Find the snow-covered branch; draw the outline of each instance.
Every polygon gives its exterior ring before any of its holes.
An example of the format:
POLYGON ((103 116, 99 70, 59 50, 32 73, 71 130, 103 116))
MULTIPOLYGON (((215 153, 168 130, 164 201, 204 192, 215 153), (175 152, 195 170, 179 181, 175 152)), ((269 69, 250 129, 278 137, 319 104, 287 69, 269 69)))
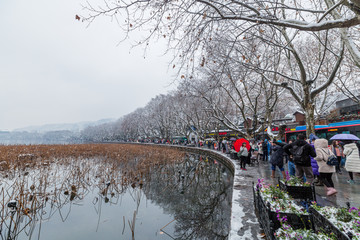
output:
POLYGON ((320 86, 312 91, 311 92, 311 97, 312 99, 316 97, 317 93, 318 94, 327 88, 334 80, 337 72, 343 59, 344 51, 344 44, 342 44, 341 47, 340 54, 338 57, 338 59, 331 73, 326 82, 325 82, 320 86))

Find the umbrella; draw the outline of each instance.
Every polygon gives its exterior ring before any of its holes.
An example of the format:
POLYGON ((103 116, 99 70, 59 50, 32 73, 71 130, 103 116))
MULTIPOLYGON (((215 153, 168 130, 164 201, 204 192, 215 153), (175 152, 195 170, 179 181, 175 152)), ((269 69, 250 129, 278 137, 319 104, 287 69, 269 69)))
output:
POLYGON ((250 144, 249 141, 244 138, 242 138, 237 140, 236 140, 234 144, 234 148, 236 152, 239 152, 240 148, 244 142, 246 143, 246 147, 249 152, 250 148, 250 144))
POLYGON ((316 134, 311 133, 309 137, 309 138, 312 142, 317 139, 318 139, 320 138, 315 135, 316 134))
POLYGON ((315 135, 316 134, 311 133, 309 137, 309 139, 313 140, 314 139, 318 139, 320 138, 315 135))
POLYGON ((233 137, 229 139, 231 140, 229 141, 236 141, 237 139, 233 137))
POLYGON ((334 136, 329 139, 331 140, 352 140, 356 141, 360 140, 358 137, 352 134, 338 134, 334 135, 334 136))
POLYGON ((216 139, 212 138, 208 138, 204 140, 208 141, 214 141, 216 139))

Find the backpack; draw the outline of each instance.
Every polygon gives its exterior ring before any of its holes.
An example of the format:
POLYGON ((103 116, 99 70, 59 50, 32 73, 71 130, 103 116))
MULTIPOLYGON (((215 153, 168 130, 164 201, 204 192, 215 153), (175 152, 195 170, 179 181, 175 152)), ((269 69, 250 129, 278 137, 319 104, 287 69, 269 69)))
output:
POLYGON ((304 149, 306 145, 306 144, 302 146, 295 146, 293 152, 292 151, 293 155, 293 160, 295 164, 301 165, 305 165, 306 163, 305 157, 304 159, 303 156, 304 149))
POLYGON ((262 150, 266 152, 268 151, 267 144, 267 142, 263 142, 262 145, 262 150))

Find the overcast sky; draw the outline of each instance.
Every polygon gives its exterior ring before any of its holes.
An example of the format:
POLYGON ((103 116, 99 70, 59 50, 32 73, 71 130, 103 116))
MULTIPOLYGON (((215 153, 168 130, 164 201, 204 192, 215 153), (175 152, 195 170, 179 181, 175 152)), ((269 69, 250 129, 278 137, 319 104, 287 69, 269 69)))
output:
POLYGON ((80 21, 75 21, 75 14, 83 14, 81 4, 86 0, 0 0, 0 28, 1 32, 0 43, 0 130, 11 130, 28 126, 59 123, 70 123, 84 121, 94 121, 106 118, 118 118, 138 108, 143 106, 158 94, 167 92, 175 86, 170 85, 174 72, 168 69, 168 63, 172 56, 162 56, 165 45, 157 43, 152 46, 144 60, 142 48, 130 49, 130 42, 119 43, 124 34, 118 26, 106 18, 99 19, 86 28, 87 24, 80 21))

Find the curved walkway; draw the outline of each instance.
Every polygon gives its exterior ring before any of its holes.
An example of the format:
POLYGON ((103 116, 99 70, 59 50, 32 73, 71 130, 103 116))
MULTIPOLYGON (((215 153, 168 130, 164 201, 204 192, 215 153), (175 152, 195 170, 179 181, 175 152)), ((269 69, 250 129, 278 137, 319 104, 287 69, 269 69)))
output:
MULTIPOLYGON (((242 171, 237 161, 229 158, 228 155, 224 154, 220 151, 212 150, 206 148, 190 147, 178 145, 172 145, 160 144, 156 146, 170 147, 185 151, 207 155, 216 159, 227 166, 233 172, 234 176, 231 218, 231 229, 229 235, 229 240, 253 240, 262 239, 260 233, 260 226, 257 220, 254 210, 253 198, 252 183, 257 181, 259 175, 258 168, 250 167, 249 166, 248 171, 242 171)), ((143 143, 127 143, 130 144, 141 144, 143 143)), ((143 144, 147 145, 151 144, 143 144)))

